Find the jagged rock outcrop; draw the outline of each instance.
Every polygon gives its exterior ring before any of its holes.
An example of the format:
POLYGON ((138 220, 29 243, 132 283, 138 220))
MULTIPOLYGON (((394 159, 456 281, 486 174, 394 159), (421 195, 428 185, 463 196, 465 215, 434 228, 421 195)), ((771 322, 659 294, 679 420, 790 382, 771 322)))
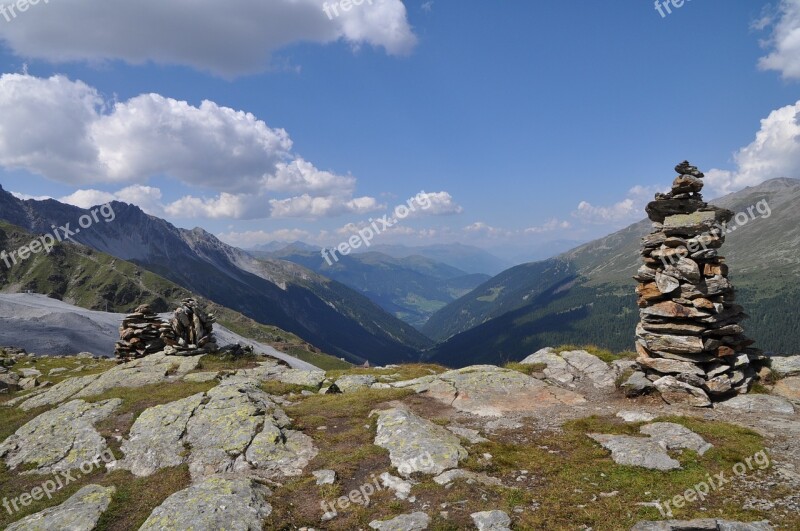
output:
POLYGON ((754 342, 746 337, 740 323, 746 316, 742 307, 736 304, 734 289, 728 278, 728 267, 719 251, 725 240, 728 222, 734 217, 733 212, 704 203, 701 193, 704 174, 686 161, 675 167, 678 174, 669 193, 657 194, 646 210, 655 230, 642 241, 643 264, 635 277, 639 284, 636 289, 641 319, 636 331, 639 365, 660 391, 665 400, 690 398, 689 402, 697 406, 708 406, 712 402, 732 395, 746 393, 755 379, 757 365, 766 360, 759 350, 750 347, 754 342))

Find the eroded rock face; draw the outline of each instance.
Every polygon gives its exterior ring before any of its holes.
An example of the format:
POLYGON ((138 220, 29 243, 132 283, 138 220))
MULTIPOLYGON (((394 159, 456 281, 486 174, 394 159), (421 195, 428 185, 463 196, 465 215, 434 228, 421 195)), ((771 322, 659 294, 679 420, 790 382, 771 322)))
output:
POLYGON ((721 409, 726 409, 744 412, 755 413, 776 413, 790 415, 794 414, 794 408, 791 403, 781 397, 768 395, 754 395, 738 396, 724 402, 717 403, 715 407, 721 409))
POLYGON ((0 457, 4 457, 8 467, 13 470, 20 466, 33 466, 33 473, 43 474, 76 469, 86 463, 99 463, 102 456, 108 456, 108 448, 105 440, 94 428, 95 424, 109 417, 122 402, 119 398, 95 403, 88 403, 81 400, 75 400, 40 415, 20 428, 0 445, 0 457))
POLYGON ((460 439, 449 431, 404 409, 396 408, 377 412, 378 418, 375 444, 389 451, 392 464, 402 476, 407 477, 414 473, 419 472, 431 475, 437 475, 449 469, 457 468, 460 461, 467 458, 467 451, 460 445, 460 439))
POLYGON ((264 520, 272 513, 272 507, 266 500, 271 494, 268 488, 249 478, 229 478, 222 476, 211 476, 167 498, 162 505, 155 509, 140 529, 140 531, 162 531, 166 529, 204 531, 215 531, 222 529, 241 531, 261 531, 264 520))
POLYGON ((81 489, 62 504, 29 516, 7 527, 5 531, 44 531, 59 530, 82 531, 94 531, 101 515, 106 511, 116 490, 114 487, 104 487, 97 485, 89 485, 81 489))
POLYGON ((585 403, 585 399, 579 394, 543 382, 516 371, 504 369, 493 366, 474 366, 403 382, 392 383, 392 387, 413 389, 418 393, 424 393, 459 410, 481 416, 492 417, 501 417, 510 413, 535 413, 540 410, 557 405, 575 405, 585 403))

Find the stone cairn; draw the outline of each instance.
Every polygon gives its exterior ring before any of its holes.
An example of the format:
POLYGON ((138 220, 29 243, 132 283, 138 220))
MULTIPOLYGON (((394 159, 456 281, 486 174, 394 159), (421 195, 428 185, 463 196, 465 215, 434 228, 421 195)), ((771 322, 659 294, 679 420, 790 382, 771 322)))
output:
POLYGON ((116 345, 115 354, 117 358, 127 361, 140 358, 162 351, 166 345, 161 336, 161 327, 163 323, 157 314, 153 312, 151 307, 145 304, 138 307, 124 318, 120 330, 120 338, 116 345))
POLYGON ((209 353, 217 351, 218 347, 213 333, 214 315, 206 313, 200 305, 193 299, 189 298, 182 301, 181 306, 175 310, 173 318, 168 322, 163 323, 160 328, 162 338, 167 346, 166 353, 174 355, 189 356, 209 353))
POLYGON ((765 358, 760 351, 749 347, 754 343, 744 335, 741 321, 747 317, 740 305, 735 304, 734 289, 728 279, 728 267, 718 251, 725 241, 727 223, 733 218, 733 212, 710 205, 702 200, 703 174, 685 160, 675 168, 678 174, 669 193, 659 193, 646 209, 655 230, 643 239, 642 257, 645 261, 634 278, 639 282, 637 289, 640 320, 636 330, 638 363, 663 396, 684 392, 694 397, 696 405, 710 405, 711 401, 747 392, 756 377, 756 370, 765 358))

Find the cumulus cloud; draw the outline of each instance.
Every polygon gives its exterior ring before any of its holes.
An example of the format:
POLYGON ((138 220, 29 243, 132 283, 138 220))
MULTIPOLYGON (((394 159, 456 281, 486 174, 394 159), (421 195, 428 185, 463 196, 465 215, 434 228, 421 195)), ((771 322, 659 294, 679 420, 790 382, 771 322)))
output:
POLYGON ((438 192, 422 192, 414 200, 414 204, 418 207, 410 213, 408 217, 441 216, 460 214, 463 212, 463 207, 456 203, 451 194, 445 191, 438 192))
POLYGON ((800 100, 799 102, 774 111, 766 118, 761 121, 761 127, 752 143, 740 149, 734 154, 735 170, 714 169, 706 173, 705 181, 708 189, 717 195, 722 195, 740 190, 745 187, 756 185, 772 178, 783 177, 800 177, 800 100))
POLYGON ((781 0, 778 16, 774 17, 763 17, 756 22, 755 27, 761 29, 772 26, 772 33, 770 37, 765 43, 769 50, 769 54, 759 59, 759 67, 765 70, 773 70, 781 72, 782 77, 786 79, 800 79, 800 0, 781 0))
POLYGON ((185 65, 229 77, 268 69, 273 53, 292 44, 305 42, 321 44, 344 41, 356 49, 365 44, 380 48, 392 55, 406 55, 413 49, 417 40, 407 19, 407 12, 402 0, 373 0, 347 10, 338 8, 338 16, 326 16, 322 0, 194 0, 190 2, 166 2, 162 0, 83 0, 79 2, 52 2, 34 7, 16 17, 11 24, 0 24, 0 38, 19 56, 44 59, 52 62, 121 60, 133 64, 153 63, 185 65))
POLYGON ((656 187, 648 187, 637 185, 630 189, 624 199, 610 206, 598 206, 586 201, 581 201, 572 215, 585 222, 593 224, 607 224, 614 225, 624 222, 630 222, 643 217, 646 204, 653 199, 656 192, 663 191, 656 187))
POLYGON ((11 194, 18 199, 23 200, 28 200, 43 201, 53 198, 49 196, 35 196, 17 192, 11 191, 11 194))
MULTIPOLYGON (((111 198, 134 203, 150 213, 183 218, 205 217, 212 218, 256 219, 270 217, 319 217, 368 212, 379 207, 377 200, 370 197, 354 197, 356 178, 321 170, 292 151, 292 142, 286 130, 271 128, 252 114, 220 106, 208 100, 196 106, 156 94, 141 95, 124 102, 109 103, 91 86, 59 76, 44 79, 22 74, 0 75, 0 166, 11 169, 23 169, 56 181, 79 186, 89 184, 130 185, 116 193, 102 192, 91 188, 79 190, 64 199, 73 204, 102 203, 111 198), (167 205, 161 204, 161 190, 143 185, 155 176, 164 176, 178 180, 189 187, 214 191, 212 198, 189 195, 167 205), (289 198, 278 198, 275 194, 290 194, 289 198)), ((438 197, 442 209, 447 208, 447 197, 438 197)))

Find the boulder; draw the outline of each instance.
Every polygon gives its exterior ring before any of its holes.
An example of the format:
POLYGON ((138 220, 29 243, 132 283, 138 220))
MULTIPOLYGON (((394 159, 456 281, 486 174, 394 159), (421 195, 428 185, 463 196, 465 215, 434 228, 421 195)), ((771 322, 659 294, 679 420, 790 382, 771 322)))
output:
POLYGON ((681 404, 699 407, 707 407, 712 404, 706 392, 699 388, 678 380, 674 377, 670 376, 664 376, 653 383, 663 399, 669 404, 681 404))
POLYGON ((272 512, 272 507, 266 500, 271 494, 269 489, 250 478, 217 476, 212 476, 170 496, 153 512, 138 531, 162 531, 166 529, 190 529, 194 531, 216 531, 220 529, 226 529, 242 531, 262 531, 264 521, 272 512))
POLYGON ((430 522, 430 517, 425 513, 419 511, 414 513, 401 515, 389 520, 381 521, 376 520, 369 523, 369 527, 379 531, 422 531, 428 529, 430 522))
POLYGON ((510 531, 511 520, 507 513, 497 510, 480 512, 471 514, 471 517, 478 531, 510 531))
POLYGON ((5 531, 67 530, 72 531, 93 531, 96 527, 101 516, 108 508, 116 491, 115 487, 104 487, 97 485, 87 485, 78 491, 63 503, 27 517, 8 526, 5 531))

